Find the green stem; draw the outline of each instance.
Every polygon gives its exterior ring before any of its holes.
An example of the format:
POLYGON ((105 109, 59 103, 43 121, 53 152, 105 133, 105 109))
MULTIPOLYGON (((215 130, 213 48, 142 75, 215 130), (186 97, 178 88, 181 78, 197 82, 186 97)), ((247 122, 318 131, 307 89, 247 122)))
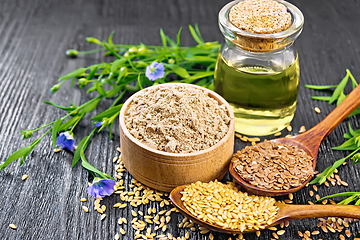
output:
POLYGON ((122 98, 126 92, 126 90, 123 90, 122 92, 116 99, 111 106, 112 107, 116 105, 122 98))

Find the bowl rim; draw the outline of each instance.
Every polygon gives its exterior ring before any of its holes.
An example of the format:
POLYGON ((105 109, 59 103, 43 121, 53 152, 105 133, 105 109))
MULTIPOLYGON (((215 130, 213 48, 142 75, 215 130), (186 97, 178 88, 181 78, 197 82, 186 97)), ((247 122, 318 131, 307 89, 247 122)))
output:
POLYGON ((197 85, 186 83, 163 83, 165 84, 154 85, 143 89, 137 92, 127 99, 123 105, 120 111, 119 122, 119 126, 123 133, 130 141, 151 153, 171 157, 177 157, 177 158, 193 156, 204 154, 212 151, 225 142, 226 142, 229 137, 234 134, 235 120, 233 111, 231 107, 227 101, 221 96, 215 92, 206 88, 197 85), (170 85, 179 85, 190 86, 197 89, 202 90, 207 93, 213 98, 219 102, 219 103, 224 104, 228 112, 230 118, 230 122, 228 131, 224 137, 217 143, 209 148, 202 150, 189 153, 172 153, 158 150, 150 147, 142 143, 137 139, 132 136, 129 131, 125 125, 124 118, 125 113, 128 107, 135 97, 142 94, 146 90, 147 90, 164 86, 168 86, 170 85))

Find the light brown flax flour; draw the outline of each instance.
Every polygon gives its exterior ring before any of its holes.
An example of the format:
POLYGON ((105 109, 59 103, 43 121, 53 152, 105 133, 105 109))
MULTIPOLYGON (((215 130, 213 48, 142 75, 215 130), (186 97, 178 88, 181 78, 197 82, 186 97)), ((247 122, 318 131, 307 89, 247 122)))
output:
POLYGON ((125 124, 131 135, 143 143, 157 150, 176 153, 190 153, 206 149, 214 145, 222 139, 228 132, 230 121, 226 107, 220 104, 213 98, 207 95, 205 92, 190 85, 186 87, 177 85, 167 86, 160 85, 156 88, 146 89, 142 94, 133 99, 128 108, 124 118, 125 124))
POLYGON ((229 14, 229 18, 230 22, 238 28, 247 32, 255 33, 266 34, 274 33, 283 31, 289 27, 291 23, 291 16, 286 7, 283 5, 273 0, 246 0, 240 2, 231 8, 229 14))

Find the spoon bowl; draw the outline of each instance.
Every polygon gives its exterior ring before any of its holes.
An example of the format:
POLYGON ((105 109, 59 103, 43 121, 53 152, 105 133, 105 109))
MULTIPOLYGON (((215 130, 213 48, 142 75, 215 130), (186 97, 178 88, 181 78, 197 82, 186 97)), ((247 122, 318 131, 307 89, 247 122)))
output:
MULTIPOLYGON (((296 219, 313 218, 326 217, 330 217, 353 218, 360 219, 360 206, 348 205, 325 205, 321 204, 317 205, 305 205, 285 204, 280 202, 276 202, 276 206, 278 207, 278 211, 276 216, 272 223, 264 227, 266 228, 277 225, 283 222, 296 219)), ((231 234, 235 234, 255 232, 255 229, 250 229, 242 231, 230 229, 225 229, 211 224, 200 219, 199 219, 188 211, 181 200, 182 194, 187 185, 184 185, 174 188, 170 194, 170 198, 175 207, 185 216, 189 219, 198 224, 208 229, 213 231, 231 234)))
MULTIPOLYGON (((304 133, 293 137, 286 137, 270 140, 277 143, 278 143, 296 146, 300 149, 304 150, 307 154, 313 158, 313 168, 315 171, 317 157, 320 145, 325 138, 330 134, 334 128, 338 125, 351 113, 360 106, 360 84, 345 98, 339 106, 338 106, 326 117, 322 121, 312 128, 304 133)), ((311 180, 312 176, 310 177, 299 186, 297 187, 284 190, 277 190, 261 188, 255 186, 242 179, 240 175, 235 170, 232 161, 229 168, 230 173, 237 183, 238 183, 247 191, 256 195, 273 196, 285 195, 296 192, 305 186, 311 180)))

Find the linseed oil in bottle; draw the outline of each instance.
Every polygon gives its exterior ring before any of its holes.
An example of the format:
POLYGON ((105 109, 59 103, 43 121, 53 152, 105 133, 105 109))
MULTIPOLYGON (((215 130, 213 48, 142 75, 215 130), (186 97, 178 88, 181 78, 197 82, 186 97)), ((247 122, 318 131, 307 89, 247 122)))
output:
POLYGON ((219 12, 219 27, 225 39, 221 47, 216 63, 214 77, 214 90, 222 96, 233 108, 235 119, 235 131, 249 136, 263 136, 272 134, 283 129, 290 123, 294 116, 296 108, 299 82, 299 61, 294 42, 302 31, 304 22, 303 14, 297 7, 288 2, 281 0, 236 0, 225 5, 219 12))
POLYGON ((276 65, 267 67, 247 64, 239 65, 233 65, 225 61, 223 57, 218 56, 216 66, 214 81, 214 90, 222 96, 228 101, 234 112, 235 120, 235 131, 241 133, 249 135, 266 135, 274 133, 284 128, 293 118, 295 113, 297 98, 297 91, 299 80, 299 64, 297 56, 292 65, 280 71, 276 65))

